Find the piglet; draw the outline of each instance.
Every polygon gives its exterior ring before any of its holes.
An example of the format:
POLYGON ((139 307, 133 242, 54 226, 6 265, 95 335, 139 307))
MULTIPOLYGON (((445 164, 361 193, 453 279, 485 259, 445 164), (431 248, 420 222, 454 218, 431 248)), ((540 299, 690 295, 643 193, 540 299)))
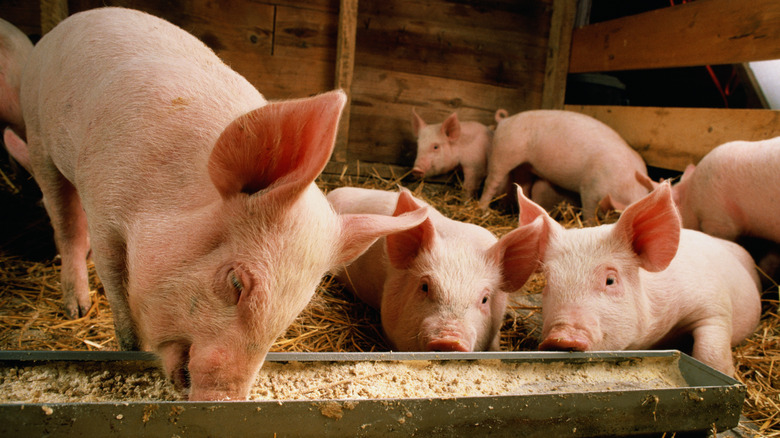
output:
POLYGON ((476 198, 479 189, 486 174, 487 164, 487 158, 492 142, 492 131, 484 124, 472 121, 460 122, 456 113, 452 113, 443 123, 428 125, 413 109, 412 128, 418 144, 417 153, 412 172, 416 176, 420 177, 440 175, 451 171, 460 166, 463 172, 463 189, 469 196, 476 198))
MULTIPOLYGON (((594 118, 575 112, 555 110, 536 110, 523 112, 507 118, 495 117, 499 122, 494 135, 493 145, 489 154, 487 174, 479 204, 485 210, 497 194, 503 193, 508 185, 511 171, 521 165, 527 165, 535 176, 563 189, 579 193, 583 209, 587 215, 595 213, 601 200, 610 194, 614 204, 621 209, 648 193, 647 187, 638 181, 635 174, 647 175, 646 165, 640 155, 625 142, 616 131, 594 118)), ((526 192, 530 192, 530 186, 525 185, 526 192)), ((528 176, 522 180, 533 181, 528 176)))
POLYGON ((357 257, 382 235, 419 225, 426 218, 423 209, 399 217, 336 214, 314 182, 332 153, 337 126, 346 97, 340 90, 305 99, 268 103, 250 83, 219 60, 213 51, 182 29, 146 13, 120 8, 100 8, 72 15, 44 36, 31 53, 23 76, 21 94, 32 173, 42 191, 62 260, 62 287, 69 316, 84 316, 90 305, 85 256, 91 242, 92 257, 113 311, 118 341, 122 349, 148 348, 160 354, 166 374, 194 400, 245 399, 269 348, 309 301, 324 273, 357 257))
POLYGON ((695 166, 689 165, 680 181, 673 187, 674 199, 680 210, 684 227, 702 231, 708 234, 730 240, 743 236, 758 237, 780 243, 780 136, 771 139, 756 141, 736 141, 723 144, 713 149, 695 166))
POLYGON ((679 216, 673 203, 669 183, 664 183, 648 195, 627 208, 616 223, 581 229, 564 229, 518 190, 522 228, 528 228, 529 241, 524 250, 540 261, 547 282, 542 295, 543 324, 541 349, 576 351, 642 349, 673 345, 686 335, 693 335, 693 357, 731 376, 734 370, 731 348, 751 334, 758 323, 761 311, 759 281, 751 256, 739 245, 695 231, 681 229, 679 216))
POLYGON ((499 240, 489 231, 479 226, 449 219, 404 189, 400 193, 357 188, 345 187, 328 192, 328 198, 338 213, 368 213, 395 216, 424 207, 429 211, 428 218, 417 227, 390 235, 379 240, 357 260, 337 272, 337 278, 362 300, 380 311, 381 322, 384 332, 394 348, 401 351, 471 351, 498 350, 500 329, 505 313, 508 293, 521 288, 536 265, 514 248, 518 233, 513 231, 499 240))
POLYGON ((17 134, 24 135, 24 124, 20 102, 20 88, 22 72, 26 61, 33 48, 33 44, 25 34, 9 22, 0 19, 0 121, 6 123, 12 127, 17 134))

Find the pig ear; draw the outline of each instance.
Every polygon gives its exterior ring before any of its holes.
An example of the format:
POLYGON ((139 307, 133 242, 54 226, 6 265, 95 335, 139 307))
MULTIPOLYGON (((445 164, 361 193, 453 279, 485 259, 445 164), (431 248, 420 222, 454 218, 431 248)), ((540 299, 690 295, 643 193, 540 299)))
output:
MULTIPOLYGON (((398 269, 403 269, 408 268, 420 252, 431 249, 437 234, 430 218, 426 218, 422 223, 415 227, 393 234, 389 234, 386 238, 386 243, 389 261, 392 265, 398 269)), ((420 208, 408 190, 402 188, 397 203, 393 216, 397 216, 420 208)))
POLYGON ((412 107, 413 118, 412 116, 412 121, 413 133, 415 137, 419 137, 419 131, 423 128, 427 126, 427 125, 421 117, 417 114, 415 109, 413 108, 412 107))
POLYGON ((626 205, 620 202, 613 199, 610 194, 606 194, 598 204, 599 210, 605 213, 611 210, 623 211, 626 207, 626 205))
POLYGON ((208 165, 210 177, 224 199, 240 193, 251 194, 267 190, 266 194, 283 201, 295 199, 319 174, 327 163, 333 149, 338 124, 342 110, 346 102, 346 95, 340 90, 309 98, 271 103, 241 116, 230 124, 220 136, 211 154, 208 165))
POLYGON ((338 266, 347 264, 355 260, 362 254, 378 239, 389 234, 401 232, 417 226, 428 220, 428 207, 424 207, 395 216, 364 214, 348 214, 340 215, 341 223, 341 234, 339 250, 336 256, 334 265, 338 266))
POLYGON ((453 113, 442 123, 441 128, 441 133, 451 141, 456 141, 460 137, 461 131, 461 127, 456 113, 453 113))
POLYGON ((635 179, 644 187, 649 191, 651 191, 658 187, 659 183, 654 182, 650 177, 635 170, 635 179))
POLYGON ((496 261, 501 268, 503 282, 502 289, 508 292, 512 292, 522 288, 532 274, 538 269, 548 243, 551 229, 549 225, 550 217, 540 216, 530 223, 519 227, 503 237, 488 250, 488 257, 496 261))
POLYGON ((525 196, 521 186, 516 184, 519 213, 519 225, 522 226, 530 223, 540 216, 548 216, 547 212, 540 206, 525 196))
POLYGON ((652 272, 657 272, 665 269, 671 262, 677 251, 681 231, 681 219, 672 201, 671 190, 669 183, 663 183, 654 191, 625 209, 615 226, 613 230, 617 238, 625 240, 632 246, 634 253, 639 257, 642 269, 652 272))

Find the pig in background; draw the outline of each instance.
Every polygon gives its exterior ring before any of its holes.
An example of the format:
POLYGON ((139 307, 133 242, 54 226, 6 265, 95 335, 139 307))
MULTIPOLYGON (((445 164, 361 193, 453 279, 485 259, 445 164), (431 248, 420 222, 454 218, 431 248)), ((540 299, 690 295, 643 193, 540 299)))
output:
POLYGON ((541 349, 588 351, 593 350, 631 350, 673 345, 691 334, 693 341, 692 356, 728 375, 733 375, 734 369, 731 348, 749 336, 758 324, 761 312, 758 278, 751 256, 737 244, 680 227, 680 219, 672 200, 670 185, 666 183, 626 209, 615 224, 579 229, 565 229, 549 217, 546 212, 518 191, 521 228, 532 230, 525 234, 532 238, 524 250, 542 263, 546 284, 542 294, 543 327, 541 349))
POLYGON ((421 224, 426 214, 421 209, 399 217, 336 214, 313 182, 330 157, 345 96, 340 90, 305 99, 270 103, 245 79, 225 65, 208 47, 182 29, 146 13, 120 8, 101 8, 72 15, 43 37, 31 53, 22 78, 21 95, 32 174, 41 189, 62 259, 61 280, 66 309, 73 318, 85 314, 90 305, 85 260, 89 247, 113 313, 118 341, 122 349, 150 349, 160 354, 164 369, 179 389, 188 389, 190 400, 244 399, 273 341, 282 333, 309 301, 325 271, 356 258, 380 236, 421 224))
POLYGON ((523 112, 500 120, 494 134, 493 145, 488 157, 488 171, 479 205, 485 210, 496 195, 504 193, 507 189, 513 170, 519 167, 527 174, 512 176, 528 193, 532 193, 531 185, 536 177, 568 191, 579 193, 583 210, 589 216, 596 213, 598 209, 623 209, 648 193, 651 189, 645 163, 639 154, 634 150, 612 129, 594 118, 574 112, 555 110, 535 110, 523 112))
POLYGON ((743 236, 758 237, 780 243, 780 136, 772 139, 757 141, 736 141, 723 144, 715 148, 702 158, 697 165, 689 165, 678 183, 673 186, 674 200, 680 211, 684 227, 701 231, 714 236, 730 240, 743 236))
POLYGON ((389 235, 379 240, 353 263, 336 272, 337 278, 360 299, 379 310, 383 331, 394 348, 401 351, 479 351, 499 349, 499 332, 505 316, 508 294, 522 287, 536 267, 536 262, 527 260, 514 244, 523 231, 513 231, 498 240, 491 232, 479 226, 449 219, 422 201, 411 196, 409 190, 401 189, 401 193, 349 187, 329 191, 328 198, 338 213, 370 213, 392 216, 423 207, 429 210, 428 218, 417 227, 389 235))
POLYGON ((493 133, 487 126, 481 123, 472 121, 460 122, 456 113, 452 113, 443 123, 428 125, 413 109, 412 126, 414 135, 417 139, 417 153, 412 172, 417 177, 435 176, 449 172, 460 166, 463 172, 463 191, 472 198, 476 198, 487 171, 487 158, 491 145, 493 133))
POLYGON ((20 105, 20 90, 22 71, 28 57, 33 48, 33 44, 27 36, 17 28, 7 21, 0 19, 0 122, 6 122, 18 135, 25 136, 25 126, 20 105))

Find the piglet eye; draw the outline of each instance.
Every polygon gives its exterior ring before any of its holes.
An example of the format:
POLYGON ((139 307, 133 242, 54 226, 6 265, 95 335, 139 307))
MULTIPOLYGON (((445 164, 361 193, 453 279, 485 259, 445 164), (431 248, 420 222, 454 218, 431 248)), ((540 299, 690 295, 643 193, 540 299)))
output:
POLYGON ((429 286, 427 282, 428 281, 423 280, 420 285, 420 289, 422 292, 427 294, 429 290, 429 286))
POLYGON ((232 299, 234 303, 238 302, 241 296, 244 291, 245 287, 244 283, 240 275, 237 271, 231 270, 228 275, 228 285, 232 293, 232 299))
POLYGON ((487 295, 483 297, 481 302, 482 304, 486 304, 488 301, 488 297, 487 295))
POLYGON ((611 275, 606 278, 606 286, 610 286, 612 285, 616 282, 616 278, 613 276, 611 275))
POLYGON ((433 148, 433 150, 437 150, 439 149, 439 145, 434 145, 433 148))

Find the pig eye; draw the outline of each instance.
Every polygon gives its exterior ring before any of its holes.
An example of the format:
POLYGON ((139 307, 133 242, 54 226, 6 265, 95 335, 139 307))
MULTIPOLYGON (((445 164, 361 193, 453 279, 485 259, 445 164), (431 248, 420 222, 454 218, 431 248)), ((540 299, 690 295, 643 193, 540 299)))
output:
POLYGON ((487 295, 483 297, 481 302, 482 304, 486 304, 488 301, 488 297, 487 295))
POLYGON ((420 285, 420 289, 423 293, 427 294, 429 290, 429 286, 427 282, 424 280, 423 280, 420 285))
POLYGON ((606 279, 606 286, 610 286, 614 284, 615 284, 616 280, 615 276, 611 275, 608 275, 606 279))
POLYGON ((230 300, 233 304, 238 303, 241 296, 245 289, 245 285, 240 273, 235 270, 231 270, 228 274, 227 280, 229 288, 230 293, 230 300))
POLYGON ((439 145, 433 145, 433 150, 437 150, 439 149, 439 145))

